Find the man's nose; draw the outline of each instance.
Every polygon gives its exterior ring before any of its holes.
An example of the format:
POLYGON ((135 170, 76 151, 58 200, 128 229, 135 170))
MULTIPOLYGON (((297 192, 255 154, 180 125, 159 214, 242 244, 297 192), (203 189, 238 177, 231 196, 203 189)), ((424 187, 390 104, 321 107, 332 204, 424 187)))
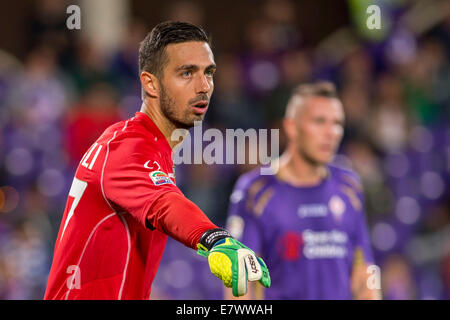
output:
POLYGON ((211 87, 211 85, 205 75, 200 75, 198 78, 197 83, 197 87, 196 89, 197 93, 207 93, 210 91, 211 87))

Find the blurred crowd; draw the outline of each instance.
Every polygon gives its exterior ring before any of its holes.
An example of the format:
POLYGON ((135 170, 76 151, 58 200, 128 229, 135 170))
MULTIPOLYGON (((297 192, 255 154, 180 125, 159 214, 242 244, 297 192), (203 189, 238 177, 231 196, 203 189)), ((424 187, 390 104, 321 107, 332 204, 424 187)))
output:
MULTIPOLYGON (((388 32, 374 40, 359 32, 355 18, 344 30, 353 37, 316 46, 303 43, 304 36, 297 26, 296 3, 290 0, 254 1, 255 18, 244 22, 238 45, 234 50, 221 50, 220 40, 205 22, 206 10, 196 2, 177 1, 168 8, 164 19, 188 21, 202 26, 213 35, 215 59, 218 66, 212 102, 203 127, 224 128, 279 128, 291 90, 298 84, 318 80, 331 80, 337 85, 346 113, 345 136, 335 162, 358 172, 364 184, 368 223, 376 262, 381 268, 384 299, 450 299, 450 4, 442 5, 443 18, 420 33, 405 17, 411 8, 408 1, 382 7, 391 19, 388 32)), ((54 244, 75 169, 83 154, 108 125, 133 116, 141 104, 137 57, 139 43, 151 27, 138 18, 131 20, 117 51, 104 52, 75 32, 68 32, 65 23, 66 15, 63 1, 42 1, 29 21, 28 50, 24 59, 18 59, 0 50, 0 299, 41 299, 45 290, 54 244)), ((209 271, 204 259, 170 238, 154 284, 152 299, 220 299, 222 285, 209 271)), ((250 169, 249 165, 181 165, 176 168, 177 182, 183 192, 218 225, 225 226, 229 197, 237 177, 250 169)), ((281 133, 281 151, 285 139, 281 133)))

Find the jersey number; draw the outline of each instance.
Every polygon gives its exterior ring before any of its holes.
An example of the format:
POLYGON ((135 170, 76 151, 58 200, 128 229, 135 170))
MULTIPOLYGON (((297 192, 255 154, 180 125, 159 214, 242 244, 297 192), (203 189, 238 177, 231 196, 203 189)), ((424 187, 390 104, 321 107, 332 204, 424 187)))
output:
POLYGON ((69 192, 69 196, 66 210, 69 210, 63 229, 60 240, 60 242, 62 238, 69 221, 73 215, 76 208, 79 203, 88 184, 84 181, 80 180, 75 177, 69 192))
POLYGON ((93 167, 102 148, 102 145, 98 145, 98 143, 94 143, 94 144, 90 149, 83 157, 81 161, 81 165, 89 169, 90 170, 92 170, 93 167), (91 156, 93 152, 96 148, 97 150, 92 158, 91 160, 91 156), (91 162, 88 162, 89 160, 90 158, 90 161, 91 162))

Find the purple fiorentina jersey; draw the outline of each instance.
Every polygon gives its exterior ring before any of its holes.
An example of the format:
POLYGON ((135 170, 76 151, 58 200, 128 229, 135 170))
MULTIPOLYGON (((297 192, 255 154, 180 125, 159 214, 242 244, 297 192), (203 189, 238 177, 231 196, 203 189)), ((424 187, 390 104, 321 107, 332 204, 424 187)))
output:
POLYGON ((310 187, 295 187, 278 179, 276 175, 260 175, 260 169, 254 170, 240 177, 231 196, 230 208, 227 227, 234 236, 263 257, 270 271, 272 282, 271 288, 265 290, 265 299, 351 299, 350 279, 353 265, 355 261, 371 264, 373 259, 365 219, 364 206, 360 181, 356 174, 350 171, 329 165, 329 175, 320 184, 310 187))

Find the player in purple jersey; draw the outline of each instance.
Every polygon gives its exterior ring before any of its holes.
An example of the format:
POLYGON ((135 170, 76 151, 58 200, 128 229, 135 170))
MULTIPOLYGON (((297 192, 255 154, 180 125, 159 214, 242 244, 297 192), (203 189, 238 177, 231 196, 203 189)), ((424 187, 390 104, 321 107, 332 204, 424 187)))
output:
MULTIPOLYGON (((261 175, 260 170, 254 170, 240 177, 232 194, 227 225, 234 236, 251 247, 263 257, 271 271, 272 287, 263 291, 265 299, 375 299, 380 297, 380 290, 368 287, 368 266, 374 263, 366 225, 362 189, 358 176, 354 172, 330 165, 343 136, 344 114, 342 105, 331 82, 298 86, 288 103, 283 125, 287 138, 287 146, 279 161, 279 171, 274 175, 261 175)), ((249 288, 248 299, 261 298, 262 286, 249 288)), ((226 298, 232 297, 227 291, 226 298)))

